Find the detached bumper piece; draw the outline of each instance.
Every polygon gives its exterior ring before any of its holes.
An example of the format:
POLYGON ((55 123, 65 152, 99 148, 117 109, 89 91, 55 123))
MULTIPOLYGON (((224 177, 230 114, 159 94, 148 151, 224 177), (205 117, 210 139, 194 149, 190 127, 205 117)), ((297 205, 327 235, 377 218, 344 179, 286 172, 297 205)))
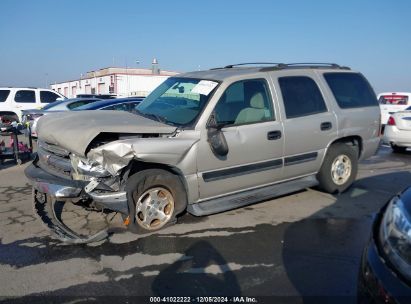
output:
POLYGON ((89 236, 85 236, 78 234, 70 229, 62 222, 61 217, 61 212, 64 206, 64 202, 58 201, 54 198, 49 195, 42 193, 37 190, 34 190, 34 208, 36 213, 43 222, 51 231, 57 238, 66 243, 79 244, 86 243, 97 242, 104 239, 108 237, 108 229, 102 230, 93 235, 89 236))
POLYGON ((75 232, 63 223, 61 217, 65 202, 63 200, 73 198, 92 199, 96 205, 102 209, 106 209, 124 214, 128 214, 127 198, 125 192, 99 192, 85 193, 83 190, 87 182, 66 179, 52 175, 40 168, 32 164, 25 169, 25 174, 34 188, 34 206, 35 212, 43 222, 52 232, 57 238, 64 242, 77 244, 95 242, 105 239, 108 235, 108 228, 102 230, 92 235, 88 236, 81 235, 75 232))

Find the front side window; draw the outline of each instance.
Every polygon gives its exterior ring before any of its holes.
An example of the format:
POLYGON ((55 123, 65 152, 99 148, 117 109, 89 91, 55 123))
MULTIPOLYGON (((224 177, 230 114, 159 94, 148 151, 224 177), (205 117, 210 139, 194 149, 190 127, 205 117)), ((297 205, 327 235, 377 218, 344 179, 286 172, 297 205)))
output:
POLYGON ((274 120, 273 107, 266 81, 262 79, 255 79, 236 82, 229 86, 223 94, 216 106, 214 113, 216 123, 220 125, 240 125, 274 120))
POLYGON ((168 124, 179 126, 187 126, 193 124, 199 116, 202 111, 215 90, 218 87, 219 83, 215 81, 190 78, 171 77, 166 80, 144 99, 136 109, 137 113, 143 116, 168 124))
POLYGON ((5 102, 7 99, 10 93, 10 90, 0 90, 0 102, 5 102))
POLYGON ((15 102, 20 103, 34 103, 36 102, 35 97, 35 91, 31 90, 20 90, 16 92, 15 98, 15 102))
POLYGON ((51 103, 57 100, 60 96, 52 92, 48 91, 40 91, 40 99, 41 103, 51 103))
POLYGON ((352 108, 374 106, 378 106, 378 102, 375 94, 373 90, 365 78, 361 74, 355 73, 325 73, 324 77, 330 88, 340 108, 352 108))
POLYGON ((288 77, 282 77, 278 79, 284 104, 285 112, 287 118, 293 118, 316 114, 319 113, 326 112, 327 110, 324 100, 316 82, 312 78, 304 76, 290 76, 288 77))

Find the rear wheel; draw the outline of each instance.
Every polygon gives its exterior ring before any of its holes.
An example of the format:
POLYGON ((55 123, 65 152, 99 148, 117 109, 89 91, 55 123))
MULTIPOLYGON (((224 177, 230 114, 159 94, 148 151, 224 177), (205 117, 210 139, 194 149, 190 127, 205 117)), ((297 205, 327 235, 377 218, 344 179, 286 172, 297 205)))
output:
POLYGON ((397 146, 397 145, 391 143, 391 147, 394 153, 404 153, 406 151, 406 147, 397 146))
POLYGON ((0 113, 1 121, 4 123, 19 122, 19 118, 17 114, 8 112, 6 113, 0 113))
POLYGON ((354 147, 344 143, 338 143, 331 145, 325 157, 321 168, 317 176, 319 183, 319 187, 326 192, 331 193, 342 192, 350 187, 356 177, 358 165, 358 151, 354 147))
POLYGON ((139 172, 131 176, 128 181, 126 187, 129 204, 129 212, 130 220, 129 227, 133 232, 140 233, 158 230, 176 222, 176 216, 185 210, 187 203, 186 195, 184 187, 179 177, 165 170, 157 169, 147 169, 139 172))

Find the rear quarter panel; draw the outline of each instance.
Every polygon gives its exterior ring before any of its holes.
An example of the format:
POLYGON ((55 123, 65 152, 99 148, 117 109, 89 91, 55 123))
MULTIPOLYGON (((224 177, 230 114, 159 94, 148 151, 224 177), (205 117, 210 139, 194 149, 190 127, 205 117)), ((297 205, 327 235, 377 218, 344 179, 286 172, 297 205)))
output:
MULTIPOLYGON (((338 132, 338 139, 353 136, 360 136, 362 143, 362 147, 360 159, 365 159, 375 154, 379 146, 381 138, 380 137, 380 119, 381 114, 379 105, 354 108, 345 108, 347 109, 340 108, 332 92, 322 74, 320 76, 320 80, 324 89, 324 91, 334 110, 333 110, 337 118, 338 132)), ((353 73, 353 71, 348 71, 346 72, 353 73)))

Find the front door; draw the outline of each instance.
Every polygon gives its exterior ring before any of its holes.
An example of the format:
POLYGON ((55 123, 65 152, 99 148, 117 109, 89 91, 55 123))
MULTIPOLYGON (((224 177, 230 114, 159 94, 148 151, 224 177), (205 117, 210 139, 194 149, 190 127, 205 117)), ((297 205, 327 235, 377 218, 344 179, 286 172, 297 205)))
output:
POLYGON ((282 124, 276 118, 273 101, 271 97, 269 85, 266 79, 250 79, 236 82, 230 85, 222 95, 214 110, 214 119, 217 124, 224 125, 222 131, 228 145, 228 152, 226 156, 217 155, 211 148, 207 138, 207 130, 203 129, 203 135, 199 144, 198 161, 198 175, 200 195, 201 200, 242 191, 272 183, 281 179, 283 163, 283 146, 284 140, 282 124))

